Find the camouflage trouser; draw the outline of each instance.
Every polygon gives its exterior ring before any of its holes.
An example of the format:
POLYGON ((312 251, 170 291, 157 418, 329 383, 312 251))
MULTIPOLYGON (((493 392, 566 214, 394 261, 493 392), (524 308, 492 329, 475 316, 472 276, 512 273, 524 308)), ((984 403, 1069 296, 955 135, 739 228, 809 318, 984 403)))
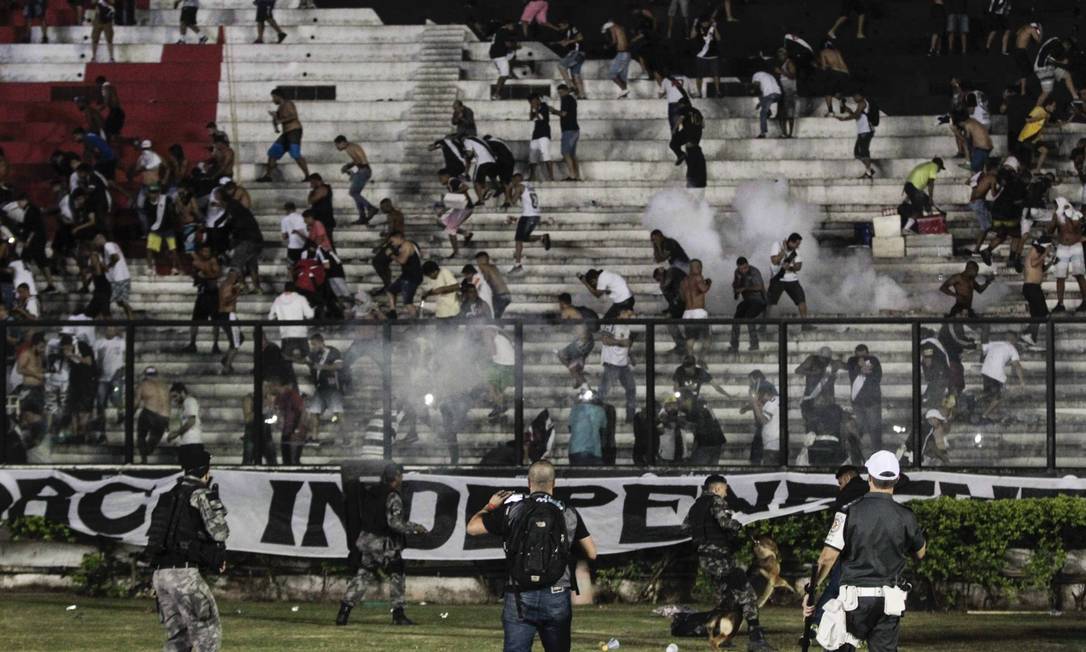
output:
POLYGON ((742 609, 744 617, 749 621, 758 618, 757 597, 743 569, 737 565, 731 556, 710 551, 699 550, 699 566, 709 580, 716 596, 718 607, 736 605, 742 609))
POLYGON ((343 601, 353 607, 358 602, 364 599, 368 587, 377 585, 377 571, 383 571, 390 579, 390 601, 393 608, 402 608, 405 604, 405 571, 400 549, 392 546, 386 538, 363 533, 357 539, 357 546, 360 553, 359 567, 355 575, 349 582, 343 601))
POLYGON ((160 618, 167 631, 168 638, 163 648, 164 652, 216 652, 220 649, 222 634, 218 609, 209 587, 195 568, 158 569, 153 573, 152 584, 156 593, 160 618))

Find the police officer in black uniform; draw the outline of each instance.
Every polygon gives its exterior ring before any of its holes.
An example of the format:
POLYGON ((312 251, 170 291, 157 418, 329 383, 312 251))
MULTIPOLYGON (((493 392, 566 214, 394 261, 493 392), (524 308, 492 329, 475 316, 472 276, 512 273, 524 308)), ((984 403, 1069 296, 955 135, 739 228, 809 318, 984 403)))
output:
MULTIPOLYGON (((926 552, 926 543, 915 516, 909 508, 894 501, 893 493, 900 476, 899 460, 892 452, 883 450, 873 454, 866 463, 869 490, 867 494, 841 509, 835 517, 818 562, 820 583, 827 576, 839 557, 842 561, 841 584, 837 598, 826 603, 819 631, 819 643, 826 649, 841 652, 853 652, 865 640, 871 652, 897 652, 900 618, 904 611, 907 585, 901 578, 909 557, 921 560, 926 552), (847 633, 838 638, 828 639, 832 631, 842 632, 841 627, 832 627, 831 623, 844 624, 847 633)), ((804 597, 804 614, 809 615, 814 609, 804 597)))

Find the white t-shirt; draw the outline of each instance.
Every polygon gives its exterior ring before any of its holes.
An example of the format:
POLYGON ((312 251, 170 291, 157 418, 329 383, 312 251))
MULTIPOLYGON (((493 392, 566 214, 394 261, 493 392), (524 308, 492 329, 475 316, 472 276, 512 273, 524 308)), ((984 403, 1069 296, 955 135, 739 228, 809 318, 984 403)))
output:
POLYGON ((669 104, 678 103, 683 97, 683 93, 680 89, 680 85, 676 83, 669 77, 665 77, 661 82, 661 87, 665 94, 666 99, 669 104))
MULTIPOLYGON (((95 327, 91 326, 83 326, 72 325, 61 328, 61 333, 67 333, 72 335, 77 339, 82 340, 93 348, 95 347, 97 338, 95 327)), ((79 312, 68 317, 68 322, 82 322, 91 321, 92 318, 79 312)))
POLYGON ((112 338, 102 339, 97 342, 95 348, 95 353, 101 375, 100 380, 110 381, 118 371, 124 367, 125 357, 125 338, 119 335, 112 338))
POLYGON ((632 295, 627 283, 622 277, 615 273, 608 271, 603 271, 599 274, 596 285, 598 291, 608 292, 611 300, 615 303, 620 303, 629 299, 632 295))
POLYGON ((522 208, 522 216, 531 217, 537 217, 541 216, 541 203, 539 200, 538 194, 534 188, 529 184, 525 183, 521 198, 522 208))
POLYGON ((153 150, 147 149, 142 151, 137 161, 137 168, 144 170, 155 170, 157 171, 162 164, 162 159, 153 150))
POLYGON ((23 283, 27 284, 31 296, 37 296, 36 285, 33 275, 28 269, 22 260, 13 260, 8 264, 8 268, 12 270, 13 276, 12 282, 13 288, 17 289, 23 283))
POLYGON ((857 134, 860 135, 872 132, 873 130, 872 126, 871 126, 868 114, 872 107, 869 101, 864 110, 864 111, 856 121, 857 130, 857 134))
POLYGON ((476 287, 479 298, 487 304, 493 312, 493 292, 491 287, 482 274, 478 272, 471 277, 472 284, 476 287))
POLYGON ((781 94, 781 89, 779 83, 773 75, 765 71, 761 71, 754 74, 752 78, 752 82, 758 85, 760 90, 760 96, 763 97, 775 94, 781 94))
POLYGON ((32 295, 28 297, 25 309, 28 314, 34 317, 41 317, 39 301, 36 296, 32 295))
POLYGON ((764 450, 780 451, 780 438, 779 399, 775 395, 763 405, 762 409, 763 415, 769 419, 762 426, 761 432, 763 441, 764 450))
MULTIPOLYGON (((601 359, 602 363, 620 367, 625 367, 629 365, 629 348, 623 346, 603 345, 601 349, 601 359)), ((608 334, 615 339, 629 339, 630 335, 630 327, 622 324, 612 324, 601 327, 601 332, 608 334)))
POLYGON ((287 245, 287 249, 304 249, 306 238, 294 232, 295 230, 299 230, 303 233, 307 233, 307 227, 301 213, 295 212, 283 217, 281 221, 281 233, 288 236, 287 245))
MULTIPOLYGON (((288 321, 313 319, 314 311, 304 296, 295 292, 288 293, 284 292, 274 300, 268 314, 269 319, 288 321)), ((306 338, 308 334, 308 326, 280 326, 280 339, 297 338, 306 338)))
POLYGON ((514 366, 515 362, 515 351, 512 343, 508 337, 499 331, 494 333, 494 341, 495 351, 491 359, 494 364, 502 366, 514 366))
POLYGON ((107 280, 112 283, 130 280, 131 276, 123 253, 119 245, 113 242, 106 242, 103 248, 106 265, 108 265, 113 255, 118 255, 117 263, 107 270, 106 275, 107 280))
MULTIPOLYGON (((780 280, 783 282, 791 282, 798 281, 798 276, 796 272, 792 271, 787 271, 782 276, 780 280)), ((771 258, 780 254, 785 245, 780 241, 775 241, 772 247, 770 254, 771 258)), ((776 275, 780 269, 780 265, 774 265, 770 261, 771 277, 776 275)), ((796 264, 802 262, 801 256, 797 253, 791 264, 796 264)), ((783 257, 781 261, 783 264, 783 257)))
MULTIPOLYGON (((457 291, 441 294, 433 294, 426 298, 427 307, 432 309, 437 318, 448 318, 455 317, 459 314, 460 304, 457 291)), ((449 270, 441 267, 435 279, 425 276, 419 288, 422 292, 431 291, 451 285, 458 285, 457 280, 449 270)))
POLYGON ((985 376, 1004 384, 1007 380, 1005 368, 1008 364, 1019 361, 1020 357, 1016 348, 1008 342, 1002 341, 996 341, 983 345, 984 360, 981 372, 985 376))
POLYGON ((192 426, 176 440, 177 445, 181 445, 198 444, 203 443, 202 438, 202 426, 199 411, 199 404, 196 398, 188 395, 184 400, 179 412, 179 419, 178 428, 188 418, 193 417, 195 420, 192 426))

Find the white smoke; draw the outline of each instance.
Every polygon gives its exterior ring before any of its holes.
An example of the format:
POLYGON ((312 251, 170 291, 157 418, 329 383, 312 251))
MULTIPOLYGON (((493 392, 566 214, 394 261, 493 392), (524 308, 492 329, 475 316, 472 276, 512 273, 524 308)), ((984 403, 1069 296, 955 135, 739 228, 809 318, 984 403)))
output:
MULTIPOLYGON (((889 312, 905 312, 919 308, 922 304, 891 277, 876 272, 869 250, 857 247, 841 252, 820 248, 813 231, 819 225, 820 217, 814 207, 791 198, 786 180, 747 182, 738 188, 733 203, 734 215, 720 216, 706 203, 681 190, 666 190, 654 196, 643 215, 642 224, 647 228, 658 228, 681 243, 691 257, 701 258, 705 265, 705 276, 714 279, 714 291, 709 309, 711 314, 725 317, 734 304, 730 288, 736 257, 745 256, 761 271, 767 285, 771 277, 769 254, 774 242, 783 241, 794 231, 804 237, 800 251, 803 267, 799 275, 807 296, 811 314, 871 315, 889 312)), ((783 311, 793 310, 785 298, 780 305, 783 311)))

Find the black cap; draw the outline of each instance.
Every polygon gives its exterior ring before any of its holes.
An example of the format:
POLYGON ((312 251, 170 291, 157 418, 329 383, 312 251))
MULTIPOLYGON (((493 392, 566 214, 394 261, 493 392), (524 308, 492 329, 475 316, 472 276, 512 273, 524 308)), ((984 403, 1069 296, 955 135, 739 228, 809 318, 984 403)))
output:
POLYGON ((211 457, 209 453, 201 446, 181 446, 178 450, 178 461, 183 470, 190 475, 197 476, 201 476, 209 470, 211 457))
POLYGON ((934 157, 932 160, 937 166, 939 169, 941 171, 945 170, 944 160, 940 157, 934 157))
POLYGON ((703 489, 707 489, 714 484, 721 483, 727 484, 727 481, 724 475, 718 474, 713 474, 706 478, 703 484, 703 489))

